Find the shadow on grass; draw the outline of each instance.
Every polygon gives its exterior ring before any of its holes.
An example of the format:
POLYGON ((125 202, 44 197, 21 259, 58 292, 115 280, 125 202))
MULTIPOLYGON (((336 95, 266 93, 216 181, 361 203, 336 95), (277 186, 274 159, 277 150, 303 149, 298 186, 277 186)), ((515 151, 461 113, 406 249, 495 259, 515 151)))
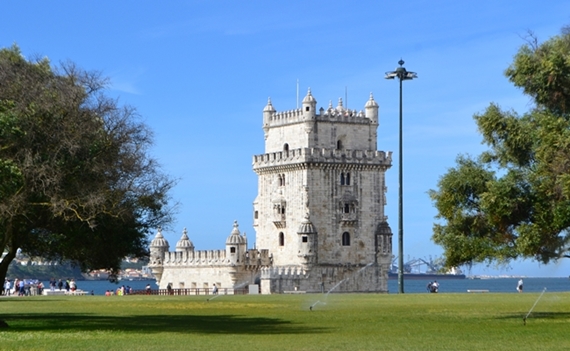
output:
POLYGON ((317 328, 294 324, 288 321, 274 318, 248 318, 230 315, 200 316, 190 315, 166 315, 108 316, 96 316, 84 314, 2 314, 1 318, 10 326, 4 332, 57 331, 82 331, 107 330, 112 331, 154 333, 169 332, 205 334, 306 334, 327 332, 327 328, 317 328))
MULTIPOLYGON (((558 320, 556 319, 566 320, 570 319, 570 312, 533 312, 527 317, 530 319, 543 319, 558 320)), ((522 318, 526 316, 528 312, 518 314, 511 314, 500 317, 497 317, 497 319, 518 319, 522 318)))

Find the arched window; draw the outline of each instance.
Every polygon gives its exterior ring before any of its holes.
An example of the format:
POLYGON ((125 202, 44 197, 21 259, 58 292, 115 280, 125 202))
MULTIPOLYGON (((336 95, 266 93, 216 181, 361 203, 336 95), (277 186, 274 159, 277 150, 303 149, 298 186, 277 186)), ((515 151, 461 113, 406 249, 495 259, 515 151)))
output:
POLYGON ((258 211, 255 211, 254 214, 254 219, 258 219, 259 215, 258 211))
POLYGON ((284 246, 284 234, 285 233, 281 232, 279 234, 279 246, 284 246))
POLYGON ((349 203, 346 203, 344 204, 343 213, 350 213, 350 205, 349 203))
POLYGON ((348 232, 344 232, 342 235, 342 245, 345 246, 350 246, 350 234, 348 232))
POLYGON ((337 142, 337 150, 342 150, 343 147, 342 142, 343 141, 339 140, 337 142))
POLYGON ((283 180, 281 174, 279 174, 278 177, 278 184, 279 186, 283 186, 283 180))
POLYGON ((346 176, 346 185, 350 185, 350 173, 347 173, 346 176))
POLYGON ((280 185, 285 186, 285 174, 283 174, 281 175, 282 183, 282 184, 280 185))
POLYGON ((286 142, 283 147, 283 151, 288 152, 289 150, 289 146, 286 142))
POLYGON ((340 185, 345 185, 345 177, 344 173, 341 173, 340 180, 340 185))
POLYGON ((235 252, 236 254, 236 248, 234 247, 230 247, 230 253, 234 254, 235 252))

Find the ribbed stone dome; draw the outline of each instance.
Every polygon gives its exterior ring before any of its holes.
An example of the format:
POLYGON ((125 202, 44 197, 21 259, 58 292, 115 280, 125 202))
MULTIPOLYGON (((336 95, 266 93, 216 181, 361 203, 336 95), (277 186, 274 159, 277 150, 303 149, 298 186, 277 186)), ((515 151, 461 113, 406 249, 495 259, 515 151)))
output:
POLYGON ((276 111, 273 106, 271 102, 271 100, 272 99, 268 98, 268 103, 265 107, 263 111, 266 112, 274 112, 276 111))
POLYGON ((186 228, 184 228, 182 238, 177 242, 176 247, 176 251, 181 251, 194 250, 194 246, 192 242, 189 239, 186 228))
POLYGON ((372 93, 370 93, 370 99, 366 102, 365 107, 377 107, 379 106, 377 102, 375 101, 372 93))
POLYGON ((161 228, 159 227, 156 235, 154 239, 151 241, 150 248, 154 248, 165 249, 166 251, 169 249, 169 245, 168 241, 164 238, 161 232, 161 228))
POLYGON ((246 244, 246 237, 241 235, 239 230, 237 221, 235 221, 234 220, 233 229, 230 235, 227 239, 226 241, 226 245, 233 245, 246 244))
POLYGON ((377 233, 381 235, 392 235, 392 231, 390 227, 386 221, 379 223, 377 233))
POLYGON ((305 103, 313 102, 316 103, 316 100, 312 95, 310 88, 309 89, 307 95, 305 97, 302 102, 305 103))
POLYGON ((309 218, 309 217, 308 213, 305 217, 305 218, 301 224, 300 225, 297 233, 300 234, 312 234, 316 233, 316 231, 312 223, 309 218))

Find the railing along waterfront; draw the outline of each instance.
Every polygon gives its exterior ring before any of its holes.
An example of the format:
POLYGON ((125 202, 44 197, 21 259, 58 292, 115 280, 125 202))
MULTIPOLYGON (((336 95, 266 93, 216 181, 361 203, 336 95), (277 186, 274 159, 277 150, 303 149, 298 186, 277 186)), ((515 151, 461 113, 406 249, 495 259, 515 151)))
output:
MULTIPOLYGON (((148 289, 133 290, 130 294, 137 295, 172 295, 179 296, 202 295, 214 295, 212 288, 182 288, 176 289, 148 289)), ((223 288, 218 290, 217 295, 244 295, 249 293, 248 289, 246 288, 235 289, 231 288, 223 288)))

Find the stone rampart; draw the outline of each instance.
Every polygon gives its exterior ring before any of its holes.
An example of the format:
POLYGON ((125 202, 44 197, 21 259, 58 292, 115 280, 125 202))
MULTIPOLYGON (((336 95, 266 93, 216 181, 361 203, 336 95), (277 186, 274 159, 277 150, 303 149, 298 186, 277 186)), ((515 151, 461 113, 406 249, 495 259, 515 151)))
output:
POLYGON ((303 163, 338 163, 342 160, 345 163, 365 165, 376 165, 391 166, 392 153, 388 152, 371 150, 343 150, 320 148, 300 148, 291 150, 275 152, 253 156, 253 166, 254 170, 267 167, 303 163))
POLYGON ((375 264, 369 264, 365 266, 355 265, 315 266, 308 271, 298 266, 288 266, 263 268, 260 275, 262 293, 282 293, 286 291, 327 292, 362 292, 387 293, 388 268, 387 265, 375 264))
POLYGON ((371 120, 365 116, 363 112, 357 112, 356 110, 344 109, 341 112, 334 109, 324 110, 319 114, 315 115, 314 119, 307 119, 307 115, 304 114, 302 108, 291 110, 278 112, 274 112, 269 119, 269 127, 273 127, 309 121, 314 120, 318 121, 341 122, 355 124, 370 124, 371 120))
POLYGON ((164 260, 164 266, 197 266, 224 265, 229 263, 229 260, 226 256, 226 250, 201 250, 199 251, 168 252, 165 253, 164 260))

